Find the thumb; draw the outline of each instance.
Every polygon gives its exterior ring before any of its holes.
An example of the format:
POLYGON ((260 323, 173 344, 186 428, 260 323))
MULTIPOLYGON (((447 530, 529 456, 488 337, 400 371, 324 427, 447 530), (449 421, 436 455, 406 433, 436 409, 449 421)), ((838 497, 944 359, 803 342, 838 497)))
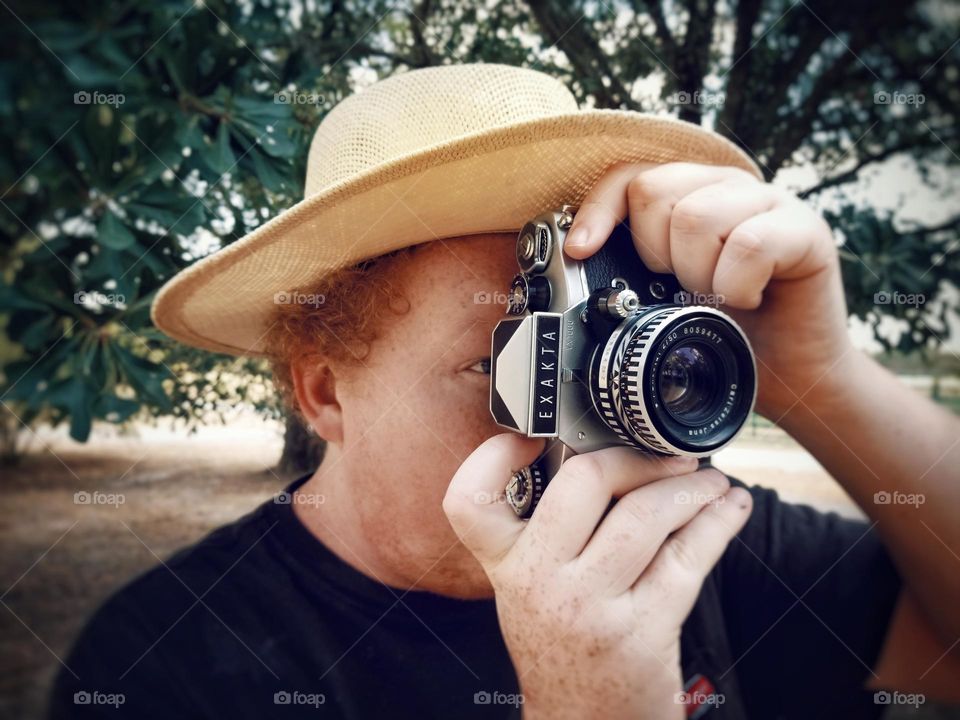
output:
POLYGON ((545 441, 526 437, 513 433, 507 433, 488 438, 464 461, 451 482, 443 501, 444 512, 461 541, 476 557, 484 567, 502 557, 512 546, 525 524, 506 503, 504 491, 512 473, 536 460, 543 451, 545 441))

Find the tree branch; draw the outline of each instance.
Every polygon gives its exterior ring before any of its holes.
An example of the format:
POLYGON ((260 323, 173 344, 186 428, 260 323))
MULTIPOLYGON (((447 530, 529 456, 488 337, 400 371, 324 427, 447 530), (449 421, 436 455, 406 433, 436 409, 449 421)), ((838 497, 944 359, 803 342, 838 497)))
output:
POLYGON ((423 34, 423 29, 431 12, 431 0, 423 0, 417 5, 415 10, 408 11, 408 18, 413 41, 413 52, 417 67, 427 67, 437 64, 433 53, 423 34))
POLYGON ((668 64, 672 65, 675 60, 677 51, 677 46, 676 41, 667 24, 664 15, 661 0, 642 0, 642 2, 635 3, 635 10, 639 10, 639 6, 644 7, 652 19, 654 23, 656 35, 661 44, 662 54, 666 56, 665 60, 668 64))
POLYGON ((910 139, 895 145, 890 146, 877 153, 862 157, 853 167, 846 171, 822 180, 817 184, 798 193, 798 197, 805 198, 822 191, 855 180, 862 169, 867 166, 887 159, 896 154, 920 147, 933 145, 933 142, 925 143, 920 143, 912 136, 910 139))
POLYGON ((541 0, 530 0, 529 6, 536 21, 547 40, 564 52, 581 82, 589 82, 589 91, 595 94, 598 107, 640 109, 609 64, 608 59, 590 30, 589 24, 583 16, 576 17, 562 9, 562 4, 541 0), (609 81, 609 87, 603 83, 604 78, 609 81))
MULTIPOLYGON (((687 7, 689 17, 683 43, 676 55, 674 63, 678 79, 679 90, 695 98, 703 88, 703 82, 708 70, 717 3, 713 0, 688 0, 687 7)), ((697 124, 701 123, 703 108, 702 103, 691 103, 680 106, 679 118, 697 124)))
POLYGON ((750 50, 753 44, 753 29, 759 17, 763 0, 740 0, 737 5, 736 27, 732 61, 735 63, 728 72, 726 85, 724 106, 719 117, 719 125, 731 128, 739 136, 743 135, 740 120, 747 96, 748 88, 748 80, 752 71, 752 64, 750 56, 750 50))
POLYGON ((789 124, 784 130, 776 135, 776 139, 766 159, 766 166, 773 175, 798 147, 810 132, 824 102, 828 98, 840 96, 839 89, 843 87, 845 81, 853 86, 862 83, 870 83, 874 76, 858 62, 851 51, 842 55, 825 71, 815 81, 810 92, 798 108, 792 112, 789 124))

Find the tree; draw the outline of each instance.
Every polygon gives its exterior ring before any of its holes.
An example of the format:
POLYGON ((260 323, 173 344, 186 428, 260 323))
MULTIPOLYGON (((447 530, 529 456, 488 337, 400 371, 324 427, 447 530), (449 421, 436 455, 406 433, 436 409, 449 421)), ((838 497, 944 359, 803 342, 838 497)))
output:
MULTIPOLYGON (((956 111, 960 97, 960 22, 947 6, 935 3, 804 0, 650 0, 476 4, 460 0, 421 0, 415 3, 269 0, 247 4, 168 0, 149 4, 36 4, 8 8, 1 35, 12 56, 0 62, 0 112, 5 128, 0 156, 0 227, 4 236, 0 309, 6 345, 0 357, 6 379, 1 407, 26 424, 69 421, 73 438, 86 439, 94 418, 120 423, 135 415, 171 415, 196 423, 232 403, 248 402, 274 417, 281 412, 266 384, 263 364, 188 349, 165 338, 149 324, 148 306, 159 285, 179 269, 238 238, 299 198, 309 135, 324 113, 359 84, 406 69, 453 62, 503 62, 542 69, 564 80, 584 105, 674 113, 686 121, 712 126, 754 156, 769 180, 790 167, 812 166, 819 178, 800 193, 823 207, 846 244, 842 250, 850 311, 872 322, 885 343, 878 319, 891 314, 907 324, 896 345, 904 351, 935 347, 948 336, 947 315, 957 313, 947 287, 957 276, 960 215, 906 222, 901 213, 871 208, 858 196, 874 168, 898 159, 912 164, 928 186, 948 196, 955 188, 960 161, 956 111), (874 300, 890 291, 925 295, 923 309, 874 300)), ((287 455, 303 465, 304 435, 291 423, 287 455)))

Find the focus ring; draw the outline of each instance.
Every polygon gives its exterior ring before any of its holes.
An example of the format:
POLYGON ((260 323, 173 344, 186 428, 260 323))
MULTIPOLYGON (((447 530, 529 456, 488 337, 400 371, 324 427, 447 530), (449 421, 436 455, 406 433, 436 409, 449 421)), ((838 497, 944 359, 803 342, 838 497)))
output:
POLYGON ((642 439, 645 444, 660 452, 673 454, 675 450, 664 445, 658 435, 653 432, 642 398, 642 384, 643 368, 649 342, 663 322, 675 315, 682 308, 672 307, 660 313, 632 336, 626 345, 624 367, 619 404, 627 418, 630 426, 642 439))
POLYGON ((653 450, 665 453, 671 452, 650 429, 644 413, 628 401, 632 394, 627 389, 640 386, 635 378, 642 369, 643 358, 640 352, 654 331, 681 308, 677 307, 666 307, 652 314, 650 319, 620 330, 611 336, 600 360, 597 370, 598 378, 603 377, 605 381, 592 383, 596 393, 595 406, 606 424, 627 444, 645 446, 653 450), (624 341, 623 333, 632 331, 632 335, 624 341), (618 368, 623 368, 623 375, 619 374, 618 368))

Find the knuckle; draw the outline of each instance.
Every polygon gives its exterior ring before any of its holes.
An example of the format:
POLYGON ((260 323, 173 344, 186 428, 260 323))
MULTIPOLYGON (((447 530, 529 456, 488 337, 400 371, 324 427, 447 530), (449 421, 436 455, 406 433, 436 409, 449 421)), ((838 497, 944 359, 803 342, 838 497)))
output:
POLYGON ((671 218, 671 231, 681 235, 691 235, 703 232, 712 214, 713 214, 708 202, 698 200, 681 200, 674 208, 671 218))
POLYGON ((729 236, 726 244, 741 257, 754 257, 763 254, 763 243, 759 236, 753 231, 735 231, 729 236))
POLYGON ((627 197, 631 206, 635 205, 644 207, 659 199, 658 183, 646 173, 641 173, 630 179, 627 185, 627 197))

